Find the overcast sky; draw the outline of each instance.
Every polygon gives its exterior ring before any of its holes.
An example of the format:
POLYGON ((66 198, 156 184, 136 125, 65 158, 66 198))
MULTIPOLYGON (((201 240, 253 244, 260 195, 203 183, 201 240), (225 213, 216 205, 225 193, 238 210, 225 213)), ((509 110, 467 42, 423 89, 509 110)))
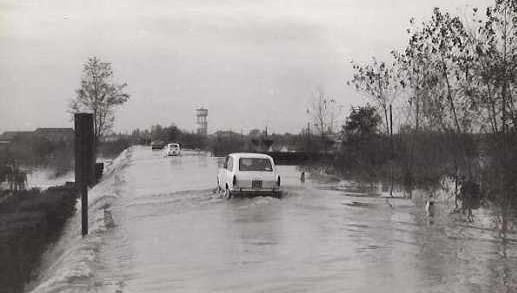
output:
POLYGON ((115 130, 126 131, 135 128, 146 128, 155 123, 166 125, 174 122, 181 128, 193 130, 195 126, 195 107, 204 106, 209 109, 209 132, 217 129, 248 130, 267 126, 275 132, 298 132, 307 122, 307 109, 314 91, 319 88, 336 99, 345 109, 365 102, 364 98, 344 84, 351 78, 350 60, 368 61, 371 56, 386 57, 390 50, 403 48, 407 41, 406 30, 411 16, 423 21, 430 16, 434 6, 465 15, 468 7, 486 5, 487 0, 223 0, 79 0, 0 0, 0 130, 29 130, 39 127, 73 127, 66 107, 79 84, 83 64, 89 56, 97 56, 113 65, 116 81, 127 82, 131 100, 118 111, 115 130))

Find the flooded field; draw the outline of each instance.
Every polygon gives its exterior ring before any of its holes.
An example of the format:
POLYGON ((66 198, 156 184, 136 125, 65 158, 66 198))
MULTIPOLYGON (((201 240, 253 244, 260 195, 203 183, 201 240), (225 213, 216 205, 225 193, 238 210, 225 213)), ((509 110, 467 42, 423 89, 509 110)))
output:
POLYGON ((445 202, 437 201, 434 215, 426 215, 423 199, 388 198, 376 188, 364 188, 352 182, 324 182, 309 179, 305 184, 299 182, 299 171, 293 166, 280 166, 285 195, 281 200, 268 197, 225 200, 214 193, 218 159, 202 153, 186 152, 180 157, 165 158, 162 154, 143 147, 136 147, 126 151, 111 165, 102 182, 90 192, 90 235, 83 239, 80 235, 80 219, 78 214, 72 218, 60 240, 45 256, 38 279, 26 288, 33 292, 514 292, 517 288, 517 234, 508 233, 504 241, 493 228, 492 217, 487 210, 475 211, 474 223, 468 223, 450 215, 445 202))

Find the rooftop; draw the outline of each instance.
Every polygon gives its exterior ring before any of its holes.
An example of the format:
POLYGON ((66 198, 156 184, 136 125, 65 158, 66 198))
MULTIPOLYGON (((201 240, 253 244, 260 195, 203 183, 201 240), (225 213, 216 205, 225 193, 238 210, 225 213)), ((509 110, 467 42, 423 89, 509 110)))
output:
POLYGON ((71 128, 38 128, 33 132, 37 134, 52 133, 61 133, 65 134, 72 133, 75 131, 71 128))
POLYGON ((242 152, 244 153, 233 153, 229 154, 229 156, 233 156, 238 159, 239 158, 244 158, 242 157, 249 158, 271 158, 269 155, 261 153, 246 153, 242 152))

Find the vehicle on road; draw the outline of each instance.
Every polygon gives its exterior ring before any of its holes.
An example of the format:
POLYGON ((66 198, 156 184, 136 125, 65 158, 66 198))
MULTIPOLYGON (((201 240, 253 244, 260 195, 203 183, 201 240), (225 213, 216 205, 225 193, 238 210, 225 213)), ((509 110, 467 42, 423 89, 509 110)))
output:
POLYGON ((281 197, 282 193, 280 187, 281 179, 273 160, 269 155, 257 153, 231 153, 225 159, 223 165, 219 170, 217 178, 218 191, 226 198, 231 198, 235 196, 266 196, 281 197))
POLYGON ((179 156, 181 153, 181 148, 179 144, 177 143, 170 143, 166 145, 165 150, 165 155, 168 156, 179 156))
POLYGON ((163 141, 159 140, 156 140, 151 142, 151 149, 154 150, 160 150, 164 148, 165 144, 163 141))

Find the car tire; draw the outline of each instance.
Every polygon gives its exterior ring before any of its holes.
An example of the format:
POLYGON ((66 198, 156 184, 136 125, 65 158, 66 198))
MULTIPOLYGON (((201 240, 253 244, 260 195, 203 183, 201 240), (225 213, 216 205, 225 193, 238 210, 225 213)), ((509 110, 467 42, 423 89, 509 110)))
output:
POLYGON ((230 199, 232 198, 232 194, 230 190, 227 188, 226 188, 224 193, 223 198, 230 199))
POLYGON ((216 190, 217 194, 221 195, 222 191, 222 187, 221 189, 219 182, 219 179, 217 179, 217 185, 216 190))

